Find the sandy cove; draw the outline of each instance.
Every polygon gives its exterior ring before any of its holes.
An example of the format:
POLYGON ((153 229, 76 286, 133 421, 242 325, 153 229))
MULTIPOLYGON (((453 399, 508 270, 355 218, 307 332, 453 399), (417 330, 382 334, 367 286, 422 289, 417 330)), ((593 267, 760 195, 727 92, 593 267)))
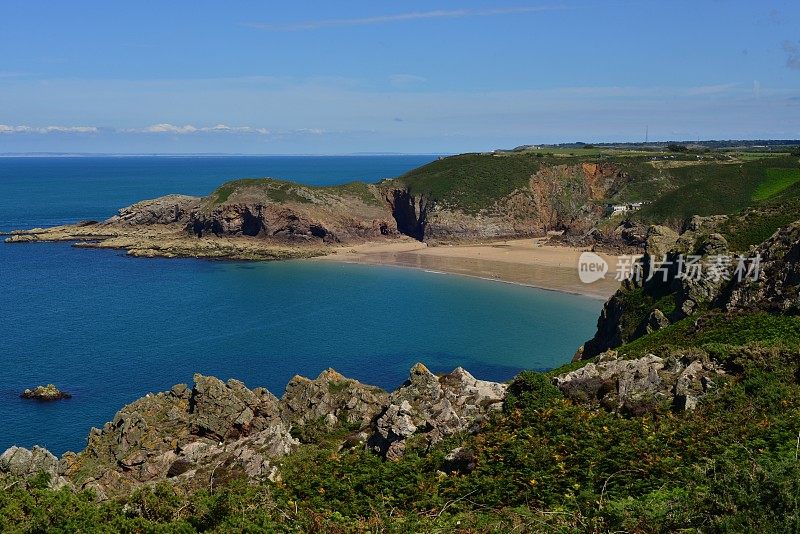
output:
MULTIPOLYGON (((516 239, 482 244, 428 246, 417 241, 407 240, 339 247, 332 253, 312 260, 409 267, 438 272, 462 275, 584 295, 596 298, 607 299, 619 288, 619 282, 613 279, 613 271, 604 279, 591 284, 583 284, 578 277, 578 260, 581 253, 588 249, 548 245, 544 239, 516 239)), ((616 257, 599 253, 611 266, 615 265, 616 257)))
MULTIPOLYGON (((607 299, 620 286, 611 276, 591 284, 583 284, 578 277, 578 258, 585 249, 548 245, 545 239, 517 239, 482 243, 430 246, 408 237, 402 237, 356 244, 332 245, 270 241, 244 236, 211 236, 200 239, 168 225, 135 226, 98 224, 89 226, 73 225, 14 232, 4 241, 8 243, 22 243, 56 241, 70 241, 81 247, 125 249, 129 255, 143 257, 186 257, 254 261, 300 259, 409 267, 438 272, 463 275, 607 299)), ((599 254, 611 265, 615 265, 615 256, 599 254)))

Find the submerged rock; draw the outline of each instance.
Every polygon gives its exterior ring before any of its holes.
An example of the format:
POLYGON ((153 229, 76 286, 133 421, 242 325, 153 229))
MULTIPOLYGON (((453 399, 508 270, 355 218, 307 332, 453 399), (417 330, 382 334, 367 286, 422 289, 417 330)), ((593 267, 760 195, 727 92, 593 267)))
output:
POLYGON ((24 399, 30 399, 44 401, 52 401, 71 398, 71 394, 60 390, 52 384, 49 384, 45 386, 38 386, 32 389, 26 389, 21 393, 20 397, 24 399))

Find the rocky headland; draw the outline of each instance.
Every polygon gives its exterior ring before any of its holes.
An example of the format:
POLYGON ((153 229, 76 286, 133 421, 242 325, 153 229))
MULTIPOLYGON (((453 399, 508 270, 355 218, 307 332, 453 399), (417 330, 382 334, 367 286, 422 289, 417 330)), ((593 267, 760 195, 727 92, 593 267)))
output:
MULTIPOLYGON (((143 201, 119 210, 118 214, 104 221, 84 221, 73 225, 13 231, 4 240, 8 243, 27 243, 41 241, 70 241, 81 247, 125 249, 131 256, 194 257, 246 260, 274 260, 320 256, 349 245, 406 239, 435 245, 538 236, 557 231, 570 236, 585 236, 605 216, 602 201, 612 198, 631 178, 615 164, 582 163, 570 165, 532 166, 525 180, 505 192, 489 193, 477 186, 471 191, 454 190, 442 195, 426 191, 411 179, 393 179, 374 184, 355 182, 339 186, 315 187, 267 178, 238 180, 226 183, 206 197, 171 195, 143 201)), ((629 235, 620 231, 606 235, 605 240, 622 243, 629 235)))

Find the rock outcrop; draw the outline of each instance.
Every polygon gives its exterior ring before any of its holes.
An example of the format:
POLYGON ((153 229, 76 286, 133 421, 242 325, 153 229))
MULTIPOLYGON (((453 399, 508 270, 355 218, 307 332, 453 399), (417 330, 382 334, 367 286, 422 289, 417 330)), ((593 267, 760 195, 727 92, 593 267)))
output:
POLYGON ((42 474, 48 477, 49 486, 55 489, 71 485, 61 474, 59 460, 46 449, 36 446, 29 450, 17 446, 7 449, 0 457, 0 474, 7 473, 17 478, 29 479, 42 474))
POLYGON ((800 222, 796 222, 778 231, 753 252, 760 260, 757 266, 753 265, 755 275, 741 281, 734 280, 723 296, 723 305, 728 311, 760 309, 772 312, 789 313, 796 313, 800 311, 800 222))
POLYGON ((469 429, 480 422, 492 410, 501 409, 507 385, 479 380, 460 367, 445 376, 437 377, 421 364, 416 364, 412 369, 408 380, 397 390, 389 396, 389 403, 377 418, 374 431, 369 440, 369 444, 373 449, 389 459, 396 459, 403 455, 408 439, 415 435, 429 445, 449 435, 469 429))
POLYGON ((363 384, 355 380, 347 378, 332 369, 328 369, 313 380, 300 376, 295 376, 288 384, 281 400, 281 416, 284 422, 293 427, 302 427, 309 424, 316 425, 321 424, 330 429, 340 423, 360 429, 368 426, 388 400, 388 394, 379 388, 363 384))
POLYGON ((120 410, 111 422, 91 431, 86 448, 78 453, 65 453, 60 460, 44 449, 36 447, 32 450, 13 447, 0 456, 0 476, 30 478, 41 472, 47 473, 54 487, 68 486, 77 489, 93 489, 101 500, 128 493, 136 487, 165 480, 187 488, 212 487, 233 478, 255 480, 278 477, 276 461, 298 448, 301 443, 294 435, 303 436, 310 427, 326 432, 342 429, 351 434, 342 446, 369 446, 392 460, 403 455, 408 439, 418 439, 422 445, 430 445, 453 433, 473 430, 487 414, 501 406, 506 385, 478 380, 461 368, 441 377, 434 375, 421 364, 416 364, 404 385, 391 394, 345 377, 330 368, 313 380, 297 376, 291 380, 280 400, 263 388, 249 389, 237 380, 222 381, 214 377, 195 375, 193 388, 179 383, 169 391, 145 396, 120 410))
POLYGON ((169 392, 148 395, 125 407, 101 429, 93 429, 89 436, 87 448, 78 454, 67 453, 62 459, 63 474, 79 488, 92 488, 101 496, 112 496, 142 484, 167 479, 189 486, 207 485, 214 476, 230 476, 234 473, 253 478, 274 476, 274 460, 293 450, 298 444, 280 418, 277 398, 262 388, 250 390, 234 379, 226 382, 197 374, 193 389, 182 384, 174 386, 169 392))
POLYGON ((600 355, 597 362, 591 362, 576 370, 554 377, 553 382, 566 397, 582 402, 595 401, 609 409, 639 415, 666 405, 682 410, 694 409, 698 401, 713 387, 714 379, 725 374, 722 369, 707 358, 689 355, 680 355, 663 358, 651 354, 635 359, 621 359, 614 350, 600 355))
POLYGON ((576 354, 574 359, 588 359, 673 323, 696 312, 704 306, 718 305, 720 297, 729 283, 731 272, 716 278, 705 276, 718 256, 730 256, 725 238, 716 233, 708 233, 705 224, 717 224, 717 220, 695 217, 681 235, 666 226, 651 226, 647 232, 645 252, 634 268, 636 275, 621 282, 620 288, 605 304, 597 323, 597 329, 593 338, 587 341, 576 354), (666 312, 657 306, 663 302, 671 308, 666 312), (697 261, 694 267, 689 266, 688 261, 697 261))

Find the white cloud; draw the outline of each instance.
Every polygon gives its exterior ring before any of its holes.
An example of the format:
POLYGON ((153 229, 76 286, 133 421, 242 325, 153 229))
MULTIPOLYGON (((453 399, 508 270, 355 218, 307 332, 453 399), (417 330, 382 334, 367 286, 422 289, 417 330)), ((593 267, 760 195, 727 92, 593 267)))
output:
POLYGON ((522 6, 520 7, 512 7, 488 9, 466 9, 421 11, 368 17, 339 19, 328 19, 314 20, 283 24, 265 23, 245 23, 244 26, 273 31, 296 31, 311 30, 328 27, 361 26, 426 19, 445 18, 456 18, 518 14, 549 11, 564 9, 560 6, 522 6))
POLYGON ((328 133, 324 130, 319 128, 302 128, 304 129, 299 129, 292 132, 298 134, 321 135, 328 133))
POLYGON ((126 133, 155 133, 180 134, 178 135, 201 133, 224 133, 255 134, 266 135, 270 133, 269 129, 244 126, 233 127, 223 124, 218 124, 214 126, 206 127, 198 127, 191 125, 178 126, 167 123, 160 123, 141 128, 131 128, 119 130, 126 133))
POLYGON ((736 83, 727 83, 725 84, 721 84, 700 86, 692 87, 687 90, 687 95, 704 95, 724 93, 734 89, 740 84, 736 83))
POLYGON ((100 128, 87 126, 54 126, 34 127, 26 125, 10 125, 0 124, 0 134, 12 134, 16 133, 31 134, 67 133, 97 133, 100 128))

